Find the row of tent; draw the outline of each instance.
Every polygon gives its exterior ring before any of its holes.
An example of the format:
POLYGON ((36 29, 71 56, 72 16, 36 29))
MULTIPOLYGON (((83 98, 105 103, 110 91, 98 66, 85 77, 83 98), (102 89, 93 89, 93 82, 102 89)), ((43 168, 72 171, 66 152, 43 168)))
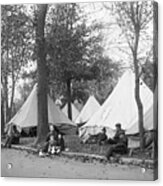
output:
MULTIPOLYGON (((135 100, 134 94, 135 88, 135 78, 134 74, 131 70, 127 70, 129 71, 125 72, 110 95, 100 107, 100 105, 93 95, 90 96, 80 113, 72 103, 72 121, 68 118, 67 113, 68 108, 67 103, 61 111, 55 104, 52 99, 48 95, 48 118, 49 122, 59 127, 60 129, 69 134, 70 129, 77 127, 77 124, 84 124, 79 129, 79 135, 84 141, 88 138, 90 134, 96 134, 101 131, 102 128, 105 127, 107 131, 107 136, 112 137, 115 132, 115 123, 121 123, 123 129, 125 129, 127 134, 133 134, 138 133, 138 114, 137 106, 135 100)), ((13 117, 8 124, 9 127, 13 123, 17 125, 20 130, 24 128, 37 126, 37 122, 38 118, 37 113, 37 85, 35 85, 31 93, 23 105, 14 117, 13 117)), ((153 130, 153 94, 149 88, 145 84, 141 79, 140 81, 140 97, 143 105, 144 119, 144 126, 145 130, 153 130)))
MULTIPOLYGON (((139 132, 138 111, 137 105, 135 99, 135 77, 134 73, 130 70, 127 70, 129 71, 125 72, 110 95, 103 104, 100 108, 91 118, 85 125, 80 128, 79 134, 81 138, 82 138, 84 142, 89 136, 89 134, 96 134, 101 131, 102 128, 105 127, 107 131, 107 136, 112 137, 115 133, 115 124, 117 123, 121 123, 123 129, 125 129, 126 133, 126 134, 131 135, 135 134, 139 132)), ((140 78, 140 97, 143 105, 144 121, 144 128, 146 131, 154 129, 153 122, 153 94, 152 92, 140 78)))
MULTIPOLYGON (((72 114, 72 121, 78 125, 88 122, 89 120, 96 111, 99 110, 100 106, 100 105, 96 99, 92 94, 88 99, 86 103, 82 109, 81 112, 78 111, 74 104, 71 104, 72 114)), ((68 106, 67 104, 63 107, 62 111, 68 118, 68 106)))
MULTIPOLYGON (((49 124, 53 124, 59 128, 63 133, 68 134, 72 134, 76 133, 77 124, 74 123, 85 123, 88 121, 95 111, 97 111, 100 107, 99 103, 97 101, 94 96, 90 96, 87 102, 80 113, 74 105, 75 104, 71 104, 72 112, 72 122, 68 117, 68 107, 67 103, 60 111, 60 109, 48 95, 48 122, 49 124)), ((18 130, 21 131, 22 129, 26 129, 28 128, 37 126, 38 122, 37 123, 38 119, 37 96, 37 84, 35 84, 29 96, 20 109, 16 114, 9 122, 7 126, 7 128, 13 124, 17 126, 18 130)))

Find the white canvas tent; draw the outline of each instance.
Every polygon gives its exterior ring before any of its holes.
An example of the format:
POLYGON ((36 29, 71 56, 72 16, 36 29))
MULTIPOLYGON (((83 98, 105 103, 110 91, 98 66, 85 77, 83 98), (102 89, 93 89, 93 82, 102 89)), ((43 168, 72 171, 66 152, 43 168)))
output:
MULTIPOLYGON (((134 93, 135 87, 135 77, 134 73, 130 70, 127 70, 121 78, 111 94, 104 103, 101 107, 84 126, 80 128, 79 134, 82 139, 85 140, 88 138, 89 134, 95 134, 99 132, 100 132, 103 127, 106 127, 108 137, 112 137, 114 135, 115 131, 115 124, 117 123, 121 123, 123 129, 125 129, 127 134, 133 134, 138 133, 138 112, 137 105, 135 99, 134 93)), ((144 112, 144 129, 149 130, 153 129, 153 94, 150 90, 141 79, 140 82, 140 95, 143 106, 144 112)))
POLYGON ((92 116, 96 111, 97 113, 97 111, 100 107, 100 105, 96 99, 92 94, 88 99, 86 103, 80 113, 78 117, 76 118, 75 123, 79 124, 82 123, 86 123, 92 116))
MULTIPOLYGON (((79 112, 76 107, 75 107, 73 103, 71 103, 72 115, 72 121, 76 121, 75 120, 79 114, 79 112)), ((67 104, 62 108, 62 112, 68 117, 68 104, 67 104)))
MULTIPOLYGON (((13 118, 9 121, 8 126, 12 124, 13 124, 17 125, 19 129, 37 126, 38 122, 37 117, 38 119, 37 98, 37 85, 35 85, 29 96, 23 105, 13 118)), ((48 95, 48 122, 57 126, 61 128, 62 131, 70 130, 72 128, 76 127, 76 126, 73 122, 68 119, 66 115, 60 111, 60 110, 55 104, 52 99, 48 95)))
MULTIPOLYGON (((146 112, 144 116, 144 122, 145 128, 146 130, 150 130, 154 129, 153 122, 153 114, 154 116, 153 109, 153 104, 146 112)), ((134 121, 133 124, 130 128, 128 128, 126 132, 127 134, 131 134, 138 133, 139 131, 138 120, 135 119, 135 123, 134 121)))

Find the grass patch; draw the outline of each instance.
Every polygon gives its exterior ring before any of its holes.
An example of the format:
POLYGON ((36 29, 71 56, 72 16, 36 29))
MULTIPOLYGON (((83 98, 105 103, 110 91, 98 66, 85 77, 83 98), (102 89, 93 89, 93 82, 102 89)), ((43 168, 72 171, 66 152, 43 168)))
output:
POLYGON ((92 154, 105 155, 106 153, 106 151, 108 147, 105 145, 101 146, 97 144, 83 144, 78 136, 65 136, 65 144, 67 148, 68 146, 69 150, 69 151, 74 152, 79 152, 92 154))
POLYGON ((24 138, 20 138, 20 145, 28 146, 32 146, 34 143, 36 139, 37 138, 31 137, 22 137, 24 138))
MULTIPOLYGON (((68 148, 70 152, 77 152, 93 154, 104 155, 106 154, 106 151, 108 147, 103 145, 104 146, 100 146, 96 144, 82 144, 80 138, 78 136, 74 135, 72 136, 64 136, 65 144, 66 148, 68 148)), ((32 145, 35 141, 36 138, 26 137, 22 137, 24 138, 20 138, 20 145, 28 146, 32 146, 32 145)))
MULTIPOLYGON (((75 136, 70 136, 66 135, 68 136, 64 136, 65 144, 66 148, 68 148, 70 152, 76 152, 92 154, 103 155, 105 155, 109 146, 107 145, 101 145, 101 146, 97 144, 83 144, 78 136, 74 135, 75 136)), ((20 145, 29 146, 27 147, 33 146, 34 142, 35 142, 36 138, 32 137, 22 137, 24 138, 20 138, 20 145)), ((148 150, 144 151, 143 153, 138 150, 131 156, 133 157, 143 159, 151 159, 150 155, 150 151, 148 150)), ((123 157, 128 157, 127 153, 126 155, 123 155, 123 157)), ((4 141, 3 139, 2 141, 4 141)))

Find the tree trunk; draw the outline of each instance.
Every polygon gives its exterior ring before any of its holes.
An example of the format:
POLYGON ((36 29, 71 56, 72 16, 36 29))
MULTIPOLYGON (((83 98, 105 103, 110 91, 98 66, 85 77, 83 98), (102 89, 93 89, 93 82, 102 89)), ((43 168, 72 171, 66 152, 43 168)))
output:
POLYGON ((47 9, 47 5, 38 5, 37 23, 36 28, 36 38, 37 56, 37 60, 38 80, 38 86, 37 90, 38 104, 38 120, 37 133, 37 137, 36 144, 42 143, 45 139, 49 129, 48 128, 48 116, 47 89, 47 79, 46 60, 45 44, 44 31, 45 21, 47 9))
POLYGON ((9 120, 9 116, 8 115, 9 111, 8 100, 8 80, 7 75, 5 75, 4 80, 4 86, 3 84, 4 90, 4 98, 5 98, 4 102, 4 106, 5 108, 4 107, 5 113, 5 122, 6 124, 9 120))
POLYGON ((143 107, 140 96, 140 85, 139 76, 138 72, 136 72, 138 70, 135 70, 135 98, 137 104, 138 110, 138 116, 139 128, 140 144, 140 148, 142 152, 144 149, 144 129, 143 125, 144 127, 143 114, 143 107))
POLYGON ((4 102, 5 101, 1 100, 1 136, 5 135, 4 134, 5 121, 4 116, 4 102))
MULTIPOLYGON (((13 114, 13 104, 15 92, 15 81, 13 75, 12 76, 12 85, 11 96, 9 109, 8 114, 9 121, 10 120, 13 114)), ((12 71, 12 73, 13 73, 13 72, 12 71)))
POLYGON ((5 110, 4 108, 5 112, 5 122, 6 124, 9 120, 8 114, 9 110, 8 97, 8 75, 9 71, 8 67, 9 59, 9 35, 8 37, 9 30, 8 32, 9 28, 9 26, 7 23, 7 31, 5 37, 6 35, 6 59, 5 68, 4 83, 4 93, 5 101, 4 99, 5 105, 5 110))
POLYGON ((71 81, 69 78, 67 81, 67 102, 68 108, 67 106, 68 110, 68 117, 71 121, 72 119, 72 114, 71 101, 71 81))
MULTIPOLYGON (((14 65, 14 61, 11 61, 11 76, 12 80, 11 78, 12 83, 11 94, 11 96, 9 108, 9 118, 10 120, 13 114, 13 105, 15 93, 15 87, 17 78, 15 77, 16 75, 15 74, 14 65)), ((14 58, 13 52, 12 51, 11 58, 14 58)), ((18 74, 17 75, 18 77, 18 74)))
POLYGON ((140 85, 139 74, 139 69, 137 55, 139 39, 139 27, 138 25, 135 31, 135 42, 133 52, 133 60, 135 72, 135 99, 137 104, 138 112, 139 131, 140 141, 140 150, 143 151, 144 149, 144 129, 143 112, 143 107, 140 96, 140 87, 139 83, 140 85))

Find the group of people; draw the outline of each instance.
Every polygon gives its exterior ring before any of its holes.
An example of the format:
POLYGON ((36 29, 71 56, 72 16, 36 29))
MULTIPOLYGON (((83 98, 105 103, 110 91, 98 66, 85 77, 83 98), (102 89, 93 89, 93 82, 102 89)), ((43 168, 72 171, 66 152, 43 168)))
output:
POLYGON ((101 132, 95 135, 91 135, 87 141, 85 142, 88 143, 95 143, 101 145, 105 144, 108 147, 106 155, 108 161, 113 154, 114 153, 124 154, 127 153, 128 145, 128 140, 126 134, 125 136, 125 131, 121 128, 121 124, 119 123, 115 124, 116 130, 114 137, 108 139, 107 135, 106 134, 106 128, 104 127, 101 132))
POLYGON ((46 155, 44 154, 51 154, 49 155, 57 154, 55 155, 61 154, 59 153, 65 149, 65 144, 64 140, 63 135, 58 129, 58 128, 51 124, 50 126, 49 124, 49 133, 47 135, 45 142, 41 148, 40 151, 39 155, 42 156, 46 155))
MULTIPOLYGON (((121 124, 119 123, 115 124, 116 130, 114 137, 112 138, 108 138, 106 134, 106 128, 103 128, 101 132, 95 135, 90 136, 90 137, 87 141, 87 143, 97 143, 100 145, 106 144, 108 148, 107 151, 106 156, 108 161, 113 154, 114 153, 118 153, 123 154, 127 153, 128 145, 128 140, 126 134, 125 136, 125 131, 121 128, 121 124)), ((63 135, 58 129, 57 127, 51 124, 50 126, 49 124, 49 132, 47 135, 45 142, 40 149, 39 155, 42 156, 43 156, 46 154, 58 154, 65 149, 65 144, 64 140, 63 135)), ((19 143, 20 134, 17 129, 16 126, 17 125, 12 125, 12 126, 8 131, 6 141, 4 146, 10 148, 11 148, 11 144, 14 144, 19 143)))
MULTIPOLYGON (((62 151, 64 150, 65 146, 63 135, 58 129, 58 128, 51 124, 50 126, 49 124, 49 133, 47 135, 45 142, 42 146, 40 150, 40 152, 43 154, 58 154, 62 151)), ((14 124, 10 126, 7 131, 5 145, 4 143, 4 147, 9 148, 11 148, 11 145, 14 144, 19 144, 19 141, 21 134, 17 129, 16 124, 15 126, 14 124)))

